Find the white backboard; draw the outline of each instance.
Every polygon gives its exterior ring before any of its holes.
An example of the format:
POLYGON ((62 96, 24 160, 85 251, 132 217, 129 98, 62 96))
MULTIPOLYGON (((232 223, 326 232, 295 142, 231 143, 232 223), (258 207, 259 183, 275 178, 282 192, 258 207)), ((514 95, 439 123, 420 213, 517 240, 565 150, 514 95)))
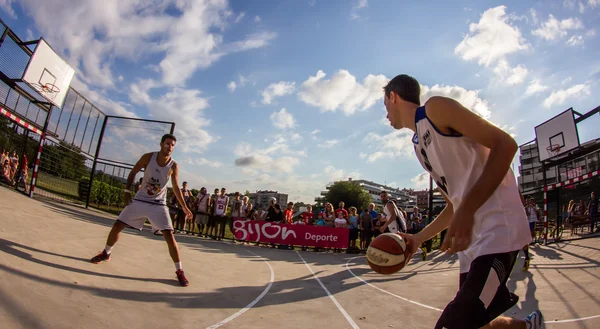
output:
POLYGON ((576 125, 574 119, 574 114, 572 109, 568 109, 562 113, 543 123, 535 127, 536 141, 537 141, 539 158, 540 162, 570 151, 579 147, 580 145, 579 137, 576 125), (560 151, 555 154, 549 148, 552 146, 560 146, 560 151))
POLYGON ((22 80, 28 84, 37 91, 41 95, 57 107, 61 108, 71 83, 74 73, 74 69, 61 57, 52 49, 44 39, 40 39, 28 64, 23 75, 22 80))

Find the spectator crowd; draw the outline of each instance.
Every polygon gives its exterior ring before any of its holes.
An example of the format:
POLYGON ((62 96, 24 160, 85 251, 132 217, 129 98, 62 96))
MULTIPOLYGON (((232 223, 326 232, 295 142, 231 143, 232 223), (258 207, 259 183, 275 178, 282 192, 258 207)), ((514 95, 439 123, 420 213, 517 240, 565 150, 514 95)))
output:
MULTIPOLYGON (((254 205, 249 202, 249 197, 236 192, 232 195, 227 193, 227 188, 215 189, 211 195, 206 187, 202 187, 195 197, 188 187, 188 182, 183 182, 181 189, 186 205, 194 214, 191 219, 186 220, 183 210, 174 194, 169 199, 168 203, 175 233, 195 235, 216 240, 223 240, 226 236, 226 229, 233 233, 233 224, 235 220, 260 220, 268 222, 295 225, 302 225, 321 226, 335 228, 347 228, 349 232, 349 252, 365 252, 372 239, 384 232, 382 227, 387 220, 384 213, 377 210, 374 203, 369 204, 368 208, 360 210, 353 206, 347 207, 344 201, 339 202, 337 209, 331 202, 326 202, 321 209, 316 210, 309 204, 304 211, 294 211, 294 202, 289 202, 283 207, 277 203, 276 198, 271 198, 265 210, 260 204, 254 205)), ((411 213, 407 214, 401 207, 397 206, 400 212, 400 217, 406 222, 407 233, 415 233, 423 229, 428 223, 425 216, 415 207, 411 213)), ((431 240, 424 244, 424 250, 431 251, 431 240)), ((293 246, 279 246, 279 248, 290 249, 293 246)), ((140 189, 141 180, 135 188, 140 189)), ((307 246, 300 246, 304 250, 308 250, 307 246)), ((336 249, 332 252, 340 252, 343 250, 336 249)), ((161 235, 156 229, 154 234, 161 235)))

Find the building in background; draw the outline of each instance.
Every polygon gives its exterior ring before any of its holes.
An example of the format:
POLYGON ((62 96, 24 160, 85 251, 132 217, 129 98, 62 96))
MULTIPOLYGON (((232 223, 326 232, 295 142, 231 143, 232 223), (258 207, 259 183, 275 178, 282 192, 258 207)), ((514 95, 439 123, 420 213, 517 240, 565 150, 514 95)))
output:
MULTIPOLYGON (((600 139, 595 139, 582 144, 580 147, 569 153, 579 153, 580 155, 558 166, 546 166, 546 185, 558 183, 581 176, 599 169, 600 147, 600 139)), ((537 200, 542 199, 541 195, 543 192, 544 181, 542 169, 542 165, 539 160, 538 147, 536 141, 534 140, 520 146, 520 161, 518 182, 520 190, 524 197, 532 196, 537 200)))
POLYGON ((256 191, 255 193, 251 193, 249 199, 249 203, 253 204, 255 208, 260 205, 265 210, 268 206, 269 199, 273 197, 277 200, 277 202, 283 209, 288 202, 288 195, 286 194, 280 193, 277 191, 263 190, 265 191, 256 191))
MULTIPOLYGON (((384 207, 379 194, 383 190, 387 191, 392 198, 398 200, 398 205, 404 208, 413 208, 417 203, 417 197, 409 194, 406 190, 395 188, 389 186, 366 180, 354 180, 348 177, 348 181, 361 186, 371 197, 377 207, 384 207)), ((326 186, 326 190, 321 192, 321 196, 315 198, 316 203, 323 202, 324 198, 327 194, 327 190, 339 180, 331 183, 326 186)))

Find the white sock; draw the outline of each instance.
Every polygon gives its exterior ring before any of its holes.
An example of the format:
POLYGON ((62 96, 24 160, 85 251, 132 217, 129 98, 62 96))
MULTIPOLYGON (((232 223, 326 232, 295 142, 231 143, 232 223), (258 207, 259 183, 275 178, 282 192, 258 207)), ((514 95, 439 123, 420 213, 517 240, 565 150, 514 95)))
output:
POLYGON ((181 270, 182 268, 181 260, 180 262, 176 262, 175 264, 176 270, 181 270))
POLYGON ((114 247, 107 245, 106 245, 104 250, 105 250, 106 253, 109 254, 112 252, 112 248, 114 247))

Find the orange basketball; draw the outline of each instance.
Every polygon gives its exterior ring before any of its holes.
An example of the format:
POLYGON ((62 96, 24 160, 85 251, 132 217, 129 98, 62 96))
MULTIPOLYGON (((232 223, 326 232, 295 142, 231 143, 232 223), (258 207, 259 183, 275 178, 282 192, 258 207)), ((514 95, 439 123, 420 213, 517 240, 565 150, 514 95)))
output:
POLYGON ((405 266, 405 262, 407 255, 407 243, 400 235, 393 233, 383 233, 372 241, 367 251, 367 261, 372 270, 380 274, 392 274, 398 272, 405 266))

